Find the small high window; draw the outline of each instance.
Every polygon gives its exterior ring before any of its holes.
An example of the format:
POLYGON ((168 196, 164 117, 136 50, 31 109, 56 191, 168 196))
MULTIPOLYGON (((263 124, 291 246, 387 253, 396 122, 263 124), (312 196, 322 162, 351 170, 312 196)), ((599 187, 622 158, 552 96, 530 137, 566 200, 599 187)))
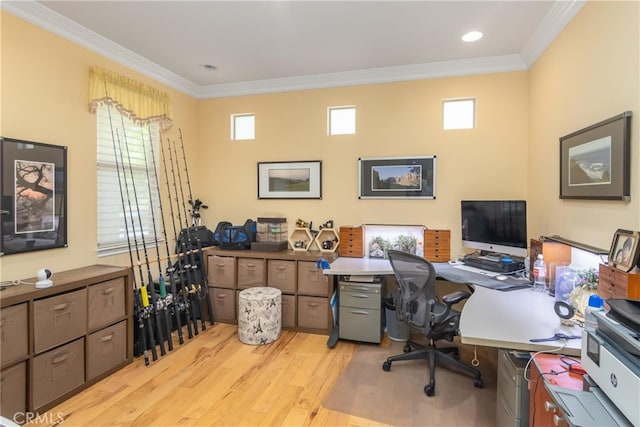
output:
POLYGON ((443 102, 443 130, 466 129, 470 129, 475 128, 475 98, 467 99, 445 100, 443 102))
POLYGON ((251 140, 255 139, 255 115, 252 113, 248 113, 244 114, 231 114, 231 140, 251 140))
POLYGON ((329 135, 336 135, 355 134, 356 130, 356 110, 354 106, 345 106, 341 107, 329 107, 328 112, 328 131, 329 135))

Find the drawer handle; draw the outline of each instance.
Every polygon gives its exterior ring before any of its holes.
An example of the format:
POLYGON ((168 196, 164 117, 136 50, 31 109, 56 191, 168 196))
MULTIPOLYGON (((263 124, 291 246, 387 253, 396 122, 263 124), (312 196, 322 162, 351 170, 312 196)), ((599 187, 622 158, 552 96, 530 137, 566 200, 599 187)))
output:
POLYGON ((107 288, 103 290, 103 294, 109 294, 113 292, 114 290, 114 288, 112 287, 108 287, 110 288, 107 288))
POLYGON ((114 335, 113 332, 112 334, 105 336, 100 339, 101 342, 105 342, 110 341, 113 339, 114 335))
POLYGON ((353 294, 352 297, 355 298, 367 299, 371 297, 370 296, 365 294, 353 294))
POLYGON ((56 357, 52 360, 52 363, 53 365, 61 363, 68 359, 69 355, 69 353, 64 354, 64 355, 56 357))
POLYGON ((219 299, 223 299, 227 296, 224 294, 218 294, 217 297, 219 299))
POLYGON ((356 291, 366 291, 369 289, 365 287, 350 286, 352 287, 349 287, 349 290, 356 291))
POLYGON ((60 304, 54 305, 52 309, 55 311, 60 310, 62 310, 68 308, 70 304, 68 303, 64 303, 60 304))
POLYGON ((220 268, 223 268, 227 265, 224 263, 216 263, 216 266, 220 268))
POLYGON ((306 304, 310 307, 317 307, 320 305, 316 302, 309 302, 306 304))
POLYGON ((255 268, 256 266, 256 264, 252 263, 248 263, 245 265, 249 268, 255 268))
POLYGON ((369 315, 370 313, 366 311, 354 310, 349 311, 353 314, 362 315, 369 315))
POLYGON ((277 269, 280 270, 286 270, 287 268, 287 266, 277 266, 277 269))

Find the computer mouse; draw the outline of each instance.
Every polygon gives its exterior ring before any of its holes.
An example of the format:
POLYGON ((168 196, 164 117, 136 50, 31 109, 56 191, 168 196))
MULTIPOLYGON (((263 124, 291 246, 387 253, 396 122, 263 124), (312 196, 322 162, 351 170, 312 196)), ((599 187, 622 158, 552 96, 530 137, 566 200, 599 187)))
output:
POLYGON ((495 279, 501 281, 503 281, 507 279, 508 277, 504 275, 499 275, 495 276, 495 279))

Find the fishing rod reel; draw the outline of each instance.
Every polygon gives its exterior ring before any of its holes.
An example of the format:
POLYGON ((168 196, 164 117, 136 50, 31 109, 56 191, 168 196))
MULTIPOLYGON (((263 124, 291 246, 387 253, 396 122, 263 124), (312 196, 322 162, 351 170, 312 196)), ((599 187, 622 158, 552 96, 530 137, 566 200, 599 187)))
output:
POLYGON ((192 207, 192 213, 191 211, 192 220, 192 224, 195 226, 199 226, 201 223, 200 209, 208 209, 208 206, 203 203, 199 198, 194 201, 190 199, 188 202, 192 207))

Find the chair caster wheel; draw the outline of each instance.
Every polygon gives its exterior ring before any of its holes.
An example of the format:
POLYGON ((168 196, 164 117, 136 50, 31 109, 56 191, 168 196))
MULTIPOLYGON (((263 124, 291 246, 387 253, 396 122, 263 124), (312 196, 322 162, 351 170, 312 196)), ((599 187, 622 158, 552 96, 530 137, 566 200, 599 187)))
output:
POLYGON ((482 379, 475 379, 474 382, 474 387, 479 388, 483 388, 483 383, 482 379))
POLYGON ((426 395, 430 397, 434 396, 435 392, 435 386, 433 385, 427 385, 424 387, 424 391, 426 395))
POLYGON ((389 372, 391 368, 391 362, 387 361, 386 360, 383 364, 383 369, 385 372, 389 372))
POLYGON ((409 344, 405 344, 403 348, 403 352, 406 353, 412 352, 410 351, 412 350, 410 345, 409 344))
POLYGON ((452 356, 455 360, 459 361, 460 359, 460 353, 457 351, 453 353, 452 356))

